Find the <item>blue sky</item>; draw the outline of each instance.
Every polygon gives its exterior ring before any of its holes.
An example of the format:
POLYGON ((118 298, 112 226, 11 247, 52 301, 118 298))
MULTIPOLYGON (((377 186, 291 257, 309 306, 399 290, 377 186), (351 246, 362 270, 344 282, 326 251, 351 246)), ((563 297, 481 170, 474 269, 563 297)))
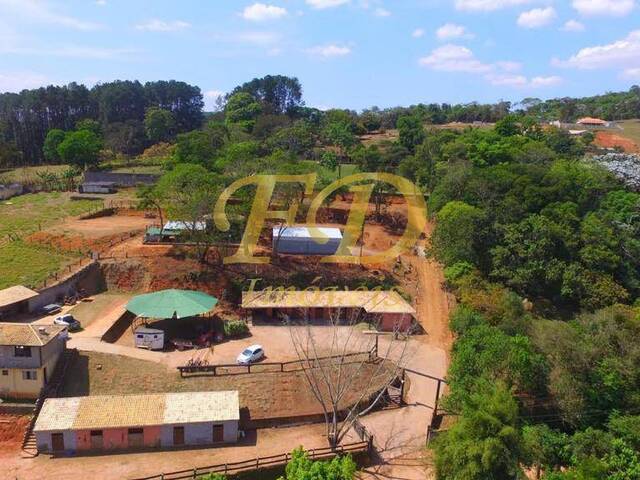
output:
POLYGON ((251 78, 271 73, 297 76, 303 85, 306 104, 322 108, 339 107, 360 109, 375 105, 384 107, 424 102, 490 102, 502 99, 516 101, 528 96, 540 97, 579 96, 626 89, 640 82, 640 0, 259 0, 183 0, 179 1, 119 0, 50 1, 46 0, 0 0, 0 92, 75 81, 89 85, 116 79, 179 79, 200 86, 210 107, 216 96, 251 78))

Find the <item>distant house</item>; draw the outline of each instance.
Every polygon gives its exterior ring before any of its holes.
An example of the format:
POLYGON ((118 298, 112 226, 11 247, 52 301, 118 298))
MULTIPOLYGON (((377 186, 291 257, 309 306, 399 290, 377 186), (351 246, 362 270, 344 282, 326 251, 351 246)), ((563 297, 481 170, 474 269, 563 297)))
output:
POLYGON ((32 309, 31 304, 31 300, 39 296, 39 293, 26 287, 19 285, 0 290, 0 318, 8 317, 14 315, 30 312, 32 309))
POLYGON ((53 453, 78 453, 92 451, 115 451, 140 448, 166 448, 223 444, 236 442, 238 438, 238 425, 240 417, 238 391, 217 391, 209 392, 94 396, 62 398, 50 398, 45 401, 34 427, 38 451, 53 453))
POLYGON ((0 323, 0 396, 14 398, 37 398, 50 379, 56 365, 65 348, 67 336, 65 327, 56 325, 40 325, 21 323, 0 323))
POLYGON ((342 240, 342 233, 339 228, 325 227, 274 227, 272 233, 272 247, 274 252, 285 254, 310 255, 331 255, 335 254, 342 240))
POLYGON ((592 127, 608 127, 610 123, 606 121, 601 119, 589 117, 585 117, 578 120, 577 120, 576 124, 592 127))
POLYGON ((305 316, 310 320, 329 320, 332 314, 339 314, 343 317, 349 319, 355 314, 362 314, 362 321, 369 320, 378 324, 379 328, 384 331, 405 331, 414 323, 415 309, 395 291, 307 291, 266 290, 262 291, 242 292, 242 308, 248 311, 255 319, 278 320, 283 314, 295 319, 300 319, 305 316))
POLYGON ((78 188, 79 193, 109 194, 116 193, 117 191, 115 182, 97 182, 85 182, 81 184, 78 188))

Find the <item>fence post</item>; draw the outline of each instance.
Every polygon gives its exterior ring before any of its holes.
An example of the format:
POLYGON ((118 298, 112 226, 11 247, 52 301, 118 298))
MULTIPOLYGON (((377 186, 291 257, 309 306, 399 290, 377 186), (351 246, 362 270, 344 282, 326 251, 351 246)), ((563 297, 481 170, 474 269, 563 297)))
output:
POLYGON ((193 479, 196 479, 196 475, 197 477, 196 473, 197 469, 195 467, 193 470, 193 479))
POLYGON ((438 379, 436 394, 435 398, 434 411, 434 418, 437 414, 441 385, 442 380, 438 379))

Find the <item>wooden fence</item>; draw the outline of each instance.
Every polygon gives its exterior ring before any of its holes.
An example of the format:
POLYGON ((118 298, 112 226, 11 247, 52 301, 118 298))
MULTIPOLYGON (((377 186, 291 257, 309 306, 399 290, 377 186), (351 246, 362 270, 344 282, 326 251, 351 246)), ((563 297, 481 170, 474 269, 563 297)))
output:
MULTIPOLYGON (((213 473, 228 475, 233 475, 251 471, 284 466, 291 460, 291 454, 287 452, 282 454, 255 458, 242 461, 219 464, 178 471, 145 477, 140 477, 132 480, 172 480, 195 479, 201 476, 213 473)), ((312 449, 307 451, 309 458, 313 460, 318 460, 329 459, 339 455, 350 453, 360 453, 369 452, 373 445, 368 440, 340 445, 334 449, 327 447, 312 449)))
POLYGON ((341 359, 343 364, 356 363, 355 357, 361 357, 360 361, 373 362, 378 359, 375 345, 371 350, 362 352, 355 352, 337 356, 329 356, 308 360, 296 360, 284 362, 267 362, 243 365, 237 364, 192 365, 177 366, 177 368, 183 378, 187 374, 208 374, 215 376, 238 375, 256 373, 277 373, 301 371, 305 369, 312 368, 320 362, 327 360, 341 359))

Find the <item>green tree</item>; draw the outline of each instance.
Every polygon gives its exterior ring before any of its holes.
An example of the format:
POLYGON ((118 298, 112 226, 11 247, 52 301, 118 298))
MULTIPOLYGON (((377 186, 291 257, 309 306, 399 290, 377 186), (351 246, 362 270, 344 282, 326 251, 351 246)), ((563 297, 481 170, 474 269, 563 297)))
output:
POLYGON ((436 225, 432 238, 432 247, 438 259, 447 265, 452 265, 458 262, 466 262, 475 264, 477 260, 476 243, 481 236, 480 232, 484 215, 482 211, 478 208, 459 201, 448 202, 438 213, 436 225))
POLYGON ((147 137, 152 143, 165 142, 171 139, 175 133, 176 124, 174 116, 170 111, 155 107, 151 107, 145 112, 144 123, 145 132, 147 137))
POLYGON ((63 162, 80 167, 96 166, 99 162, 99 154, 102 147, 102 142, 96 134, 88 130, 81 130, 73 132, 68 132, 65 136, 64 140, 57 146, 57 152, 63 162))
POLYGON ((301 447, 294 450, 291 454, 292 458, 285 468, 285 475, 278 480, 354 480, 356 472, 356 465, 350 455, 336 457, 329 461, 312 461, 301 447))
POLYGON ((228 126, 239 125, 243 131, 252 132, 257 117, 262 111, 261 104, 250 94, 242 91, 232 95, 227 101, 225 108, 225 121, 228 126))
POLYGON ((43 148, 44 159, 51 163, 56 163, 61 160, 60 156, 58 152, 58 146, 64 141, 65 137, 65 131, 58 129, 51 129, 47 134, 44 141, 43 148))
POLYGON ((99 138, 102 134, 102 128, 100 124, 97 120, 88 118, 80 120, 76 123, 76 130, 87 130, 95 133, 99 138))
POLYGON ((538 425, 530 425, 523 427, 522 431, 523 441, 523 447, 525 454, 525 464, 535 468, 536 479, 539 479, 542 471, 556 470, 568 463, 568 444, 569 440, 566 434, 552 429, 543 423, 538 425))
POLYGON ((436 472, 438 480, 507 480, 520 478, 521 472, 519 465, 522 455, 522 439, 517 425, 518 419, 518 406, 511 392, 501 383, 492 383, 486 382, 475 392, 471 394, 465 403, 458 419, 450 429, 440 433, 434 442, 436 472))
POLYGON ((397 125, 399 133, 399 142, 411 152, 414 152, 416 147, 422 143, 425 140, 426 136, 422 118, 415 115, 405 115, 398 118, 397 125))

